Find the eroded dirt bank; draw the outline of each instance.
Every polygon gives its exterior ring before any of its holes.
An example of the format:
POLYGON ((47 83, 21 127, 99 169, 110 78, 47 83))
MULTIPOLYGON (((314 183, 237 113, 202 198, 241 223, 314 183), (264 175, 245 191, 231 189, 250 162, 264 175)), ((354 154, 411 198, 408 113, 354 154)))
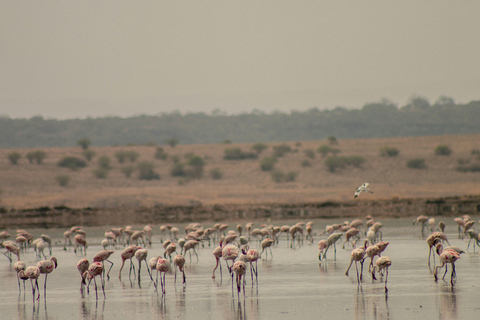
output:
POLYGON ((68 227, 75 225, 90 226, 142 224, 151 223, 180 223, 230 220, 234 219, 243 220, 265 220, 331 218, 341 218, 364 217, 369 214, 375 217, 400 217, 417 216, 423 214, 430 216, 459 216, 465 214, 480 214, 480 196, 465 196, 463 197, 399 199, 379 200, 368 200, 337 202, 327 202, 292 204, 234 205, 219 205, 207 206, 200 204, 196 204, 180 206, 162 206, 130 208, 126 207, 110 208, 91 208, 45 207, 20 210, 0 208, 0 229, 23 227, 53 228, 68 227))

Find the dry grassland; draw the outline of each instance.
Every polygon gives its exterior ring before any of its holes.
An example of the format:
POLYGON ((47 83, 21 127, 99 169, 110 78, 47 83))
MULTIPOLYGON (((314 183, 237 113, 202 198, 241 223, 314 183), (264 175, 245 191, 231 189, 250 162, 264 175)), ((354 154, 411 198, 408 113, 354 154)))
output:
POLYGON ((295 203, 351 200, 356 187, 367 181, 371 183, 372 194, 361 194, 366 199, 415 198, 473 195, 480 195, 480 173, 462 173, 455 170, 458 158, 469 159, 473 163, 480 160, 471 153, 472 149, 480 149, 480 135, 436 136, 358 140, 339 140, 340 155, 361 155, 367 160, 362 169, 350 168, 334 173, 328 171, 321 156, 317 152, 311 167, 302 167, 301 162, 307 158, 304 152, 307 148, 315 150, 328 141, 304 141, 299 144, 292 142, 288 143, 295 151, 280 158, 275 167, 285 172, 294 171, 299 173, 295 182, 275 183, 268 172, 262 172, 259 165, 260 159, 272 153, 272 147, 281 143, 270 143, 257 160, 223 161, 224 149, 238 147, 248 152, 253 143, 241 144, 180 145, 175 147, 163 146, 168 155, 179 155, 183 160, 185 154, 192 153, 206 158, 205 176, 201 179, 186 182, 169 174, 173 164, 171 158, 165 161, 153 159, 157 147, 147 146, 90 148, 98 154, 87 167, 76 171, 58 167, 57 162, 65 156, 71 155, 83 158, 81 147, 41 149, 48 154, 42 165, 28 163, 24 155, 32 149, 0 149, 0 170, 1 182, 0 206, 21 209, 45 206, 66 206, 74 208, 91 207, 130 207, 162 205, 183 205, 198 201, 206 205, 217 204, 295 203), (148 160, 154 162, 157 171, 161 176, 160 180, 146 181, 137 179, 135 173, 128 179, 120 170, 121 166, 114 155, 117 150, 135 150, 141 155, 137 161, 148 160), (104 155, 110 156, 112 167, 106 179, 97 179, 93 173, 98 157, 104 155), (406 161, 413 158, 424 158, 428 167, 424 170, 407 169, 406 161), (396 157, 381 157, 378 150, 385 145, 397 148, 401 153, 396 157), (437 145, 448 145, 454 152, 449 156, 436 156, 433 151, 437 145), (13 151, 19 151, 23 156, 18 165, 12 165, 6 156, 13 151), (72 179, 67 187, 60 187, 55 177, 60 174, 68 174, 72 179), (211 168, 219 168, 223 173, 222 180, 214 180, 208 175, 211 168))

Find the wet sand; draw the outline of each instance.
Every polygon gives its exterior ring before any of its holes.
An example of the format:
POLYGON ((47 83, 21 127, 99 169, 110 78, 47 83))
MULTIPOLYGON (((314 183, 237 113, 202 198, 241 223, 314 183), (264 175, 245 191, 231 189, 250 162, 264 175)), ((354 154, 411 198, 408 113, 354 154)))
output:
MULTIPOLYGON (((329 250, 326 261, 318 262, 318 241, 326 237, 316 236, 313 244, 306 244, 294 250, 289 248, 283 235, 278 246, 273 248, 273 258, 264 256, 258 263, 258 284, 253 285, 248 270, 245 291, 238 299, 236 291, 232 294, 232 283, 224 264, 222 278, 217 268, 215 281, 211 277, 215 261, 212 252, 214 247, 199 248, 199 262, 194 256, 191 263, 187 253, 186 277, 188 285, 183 289, 180 276, 175 286, 173 273, 167 274, 166 294, 156 292, 144 264, 140 281, 128 278, 128 262, 122 272, 122 280, 117 279, 121 263, 120 248, 109 259, 114 262, 110 280, 106 282, 104 300, 99 280, 99 296, 96 300, 93 282, 90 287, 90 294, 83 298, 80 293, 80 276, 75 266, 81 256, 74 254, 73 250, 63 251, 63 243, 55 245, 53 251, 59 262, 59 266, 48 278, 46 300, 43 293, 44 275, 40 276, 41 299, 33 302, 30 282, 26 283, 26 292, 19 293, 16 274, 6 258, 0 256, 0 308, 3 319, 200 319, 312 319, 325 318, 348 319, 459 319, 476 318, 480 313, 480 304, 478 297, 480 264, 479 247, 474 255, 472 245, 456 264, 457 280, 452 287, 450 283, 450 267, 445 279, 435 282, 432 271, 427 267, 428 246, 420 234, 420 226, 411 227, 412 218, 401 219, 377 219, 383 223, 383 241, 391 241, 384 254, 392 259, 388 277, 388 294, 385 293, 383 281, 373 281, 367 271, 362 283, 358 286, 354 265, 348 277, 344 275, 350 260, 351 245, 346 250, 340 249, 344 236, 337 244, 337 258, 333 259, 333 250, 329 250)), ((106 228, 86 228, 89 245, 86 257, 91 261, 94 254, 101 250, 99 243, 106 228)), ((457 227, 452 218, 443 218, 447 225, 446 231, 451 244, 459 246, 466 251, 468 241, 457 238, 457 227)), ((149 258, 163 254, 157 225, 154 230, 154 244, 149 250, 149 258)), ((28 230, 36 237, 45 232, 59 241, 64 230, 38 230, 28 230)), ((337 223, 341 221, 315 220, 314 229, 316 233, 322 232, 327 224, 337 223)), ((28 265, 36 264, 35 255, 32 249, 21 257, 28 265)), ((291 224, 293 221, 280 221, 278 225, 291 224)), ((480 217, 472 217, 476 222, 480 217)), ((251 247, 258 246, 252 242, 251 247)))

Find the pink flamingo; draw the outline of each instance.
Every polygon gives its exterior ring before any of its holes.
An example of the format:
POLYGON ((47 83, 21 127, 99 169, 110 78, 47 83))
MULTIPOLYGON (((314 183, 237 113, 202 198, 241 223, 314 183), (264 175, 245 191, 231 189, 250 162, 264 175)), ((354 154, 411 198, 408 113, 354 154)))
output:
POLYGON ((24 273, 22 279, 19 275, 20 270, 21 271, 25 271, 26 267, 26 264, 22 261, 17 261, 14 265, 14 270, 15 270, 17 274, 17 278, 19 287, 19 292, 21 291, 20 280, 20 279, 23 280, 24 288, 24 292, 25 290, 25 280, 26 280, 29 278, 25 276, 24 273))
POLYGON ((104 282, 102 278, 103 269, 104 269, 101 263, 99 262, 94 262, 89 266, 88 270, 83 274, 84 283, 86 278, 90 279, 89 280, 87 287, 87 291, 89 291, 89 286, 92 279, 94 280, 96 294, 96 298, 98 301, 98 294, 96 281, 95 277, 100 275, 101 280, 103 293, 104 295, 104 299, 106 298, 104 288, 104 282))
POLYGON ((156 269, 157 271, 156 286, 154 287, 158 288, 158 274, 160 273, 161 286, 163 295, 165 292, 165 286, 166 288, 165 278, 166 272, 167 272, 171 269, 167 260, 163 258, 159 258, 157 261, 156 269), (162 278, 162 274, 163 272, 163 276, 162 278))
POLYGON ((232 266, 233 264, 233 263, 238 256, 239 254, 239 248, 236 246, 232 244, 226 244, 222 249, 222 257, 225 261, 229 270, 230 274, 231 272, 231 268, 228 264, 228 260, 232 260, 232 266))
POLYGON ((353 263, 355 260, 355 264, 357 273, 357 281, 359 284, 361 280, 363 275, 363 267, 365 252, 368 242, 368 240, 365 240, 364 245, 364 247, 357 248, 352 250, 350 263, 345 273, 346 277, 348 274, 350 268, 353 263), (361 266, 361 272, 359 277, 357 262, 360 262, 361 266))
POLYGON ((7 250, 4 254, 9 260, 11 264, 12 260, 9 255, 13 254, 17 256, 17 261, 20 261, 20 250, 16 245, 9 241, 10 242, 4 242, 4 246, 7 250))
POLYGON ((442 264, 435 267, 434 276, 436 281, 438 280, 437 273, 438 273, 438 269, 443 267, 444 265, 446 269, 443 278, 443 280, 447 271, 447 267, 446 264, 449 263, 452 265, 451 282, 452 286, 453 284, 453 279, 456 278, 455 264, 454 264, 459 258, 460 260, 460 254, 457 252, 453 250, 443 250, 443 246, 439 242, 437 245, 437 252, 440 256, 440 260, 442 264))
POLYGON ((82 294, 83 297, 84 289, 84 285, 86 285, 83 275, 88 269, 90 264, 88 260, 89 259, 83 258, 77 262, 77 269, 79 272, 82 278, 80 289, 80 291, 82 294))
POLYGON ((49 260, 42 260, 37 263, 37 267, 39 268, 41 274, 45 274, 44 291, 44 296, 46 299, 46 292, 47 278, 48 274, 52 273, 54 271, 53 270, 57 268, 58 264, 56 257, 51 257, 51 259, 49 260))
POLYGON ((248 249, 247 254, 247 258, 250 263, 250 268, 252 279, 252 285, 253 283, 253 272, 255 273, 255 278, 258 284, 258 275, 257 260, 258 260, 260 256, 258 250, 254 249, 248 249), (253 267, 253 262, 255 262, 255 267, 253 267))
MULTIPOLYGON (((193 240, 189 240, 185 243, 184 248, 183 255, 186 256, 186 252, 192 249, 195 254, 198 262, 198 255, 195 248, 198 245, 199 241, 193 240)), ((191 252, 189 252, 190 256, 190 263, 191 261, 191 252)))
POLYGON ((129 280, 131 276, 132 267, 134 272, 134 276, 135 276, 135 272, 134 267, 132 260, 137 250, 141 249, 141 247, 135 245, 131 245, 123 250, 121 253, 122 263, 121 267, 119 271, 119 275, 118 277, 121 281, 121 272, 123 268, 124 264, 126 260, 130 260, 129 280))
MULTIPOLYGON (((428 264, 429 268, 430 266, 430 258, 433 248, 436 244, 442 240, 446 241, 449 244, 446 234, 439 232, 434 232, 428 237, 426 241, 429 247, 429 251, 428 264)), ((435 265, 435 255, 433 255, 434 263, 435 265)))
POLYGON ((104 261, 106 261, 110 263, 111 265, 107 273, 107 279, 110 279, 109 274, 113 266, 113 262, 107 259, 115 252, 111 250, 101 250, 103 251, 99 251, 95 256, 94 255, 93 262, 101 262, 104 268, 104 261))
POLYGON ((82 253, 82 247, 83 249, 83 254, 86 255, 87 241, 86 243, 85 235, 84 235, 80 233, 74 236, 74 251, 75 255, 77 252, 77 248, 80 247, 80 253, 82 253))
POLYGON ((375 273, 375 269, 376 267, 380 273, 381 272, 384 270, 386 270, 385 284, 385 290, 386 294, 388 291, 387 287, 388 273, 388 268, 391 266, 392 262, 390 258, 386 256, 382 256, 377 259, 375 268, 373 267, 372 273, 372 277, 375 281, 376 280, 375 273))
POLYGON ((186 278, 184 270, 185 261, 185 257, 182 255, 176 255, 173 260, 175 267, 175 285, 176 283, 176 269, 178 266, 179 271, 182 272, 183 278, 183 285, 186 286, 186 278))
MULTIPOLYGON (((233 294, 233 274, 234 272, 236 276, 236 280, 237 288, 238 292, 237 293, 239 298, 239 295, 241 290, 242 276, 245 274, 246 270, 246 266, 245 262, 241 261, 238 261, 233 264, 232 269, 232 296, 233 294)), ((243 283, 243 288, 244 294, 245 296, 245 286, 243 283)))
POLYGON ((220 270, 221 276, 222 278, 222 270, 220 258, 222 258, 222 251, 223 247, 222 246, 222 242, 220 242, 220 246, 214 249, 213 254, 216 260, 216 265, 214 269, 213 268, 212 279, 215 279, 215 271, 220 264, 220 270))
POLYGON ((141 264, 142 261, 145 261, 145 263, 147 266, 147 270, 151 279, 152 283, 153 281, 153 279, 150 272, 150 269, 147 263, 146 259, 148 254, 148 250, 146 249, 138 249, 135 253, 135 257, 138 261, 139 265, 138 272, 138 280, 140 283, 141 264))
POLYGON ((352 227, 345 233, 346 237, 346 239, 342 246, 343 249, 345 249, 345 244, 349 242, 351 238, 356 237, 357 239, 357 240, 361 238, 358 235, 360 231, 357 229, 352 227))
POLYGON ((176 252, 176 244, 174 243, 170 243, 166 248, 164 252, 164 258, 166 258, 168 254, 169 258, 170 262, 171 260, 171 254, 172 256, 173 252, 176 252))
POLYGON ((40 275, 40 269, 36 266, 30 266, 25 269, 25 271, 20 271, 19 274, 20 277, 26 277, 30 279, 31 281, 33 298, 35 301, 35 288, 38 290, 38 294, 37 299, 38 301, 40 298, 40 291, 38 285, 38 278, 40 275), (35 286, 33 284, 33 279, 35 279, 35 286))
MULTIPOLYGON (((261 242, 261 245, 262 249, 260 253, 260 258, 261 256, 261 255, 267 247, 268 248, 270 249, 271 257, 272 258, 273 258, 273 254, 271 249, 271 245, 272 245, 274 241, 268 237, 261 242)), ((266 251, 266 253, 266 258, 268 255, 266 251)), ((293 239, 293 235, 292 237, 292 241, 294 241, 293 239)))

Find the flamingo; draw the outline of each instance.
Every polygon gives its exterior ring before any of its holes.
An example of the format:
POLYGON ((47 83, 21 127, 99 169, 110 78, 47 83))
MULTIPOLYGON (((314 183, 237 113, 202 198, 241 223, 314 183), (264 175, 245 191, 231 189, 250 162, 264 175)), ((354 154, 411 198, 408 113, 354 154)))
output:
MULTIPOLYGON (((271 258, 273 258, 273 254, 271 249, 271 245, 272 245, 274 241, 268 237, 261 242, 262 251, 261 249, 260 256, 261 259, 261 254, 262 254, 266 248, 270 248, 271 258)), ((266 251, 266 256, 267 258, 268 254, 266 251)))
POLYGON ((165 289, 166 285, 165 280, 165 275, 169 270, 170 269, 169 264, 167 260, 163 258, 159 258, 157 261, 156 268, 157 272, 156 285, 155 287, 158 288, 158 274, 160 273, 162 292, 163 293, 165 293, 165 289), (163 276, 162 278, 162 274, 163 272, 163 276))
POLYGON ((348 273, 351 266, 355 260, 355 264, 357 273, 357 281, 359 285, 363 275, 363 267, 365 252, 368 242, 368 240, 364 240, 364 247, 357 248, 352 250, 350 263, 345 273, 346 276, 348 276, 348 273), (360 262, 361 266, 361 272, 359 277, 357 262, 360 262))
MULTIPOLYGON (((195 240, 187 240, 185 244, 183 249, 184 249, 183 255, 186 256, 186 252, 192 249, 195 254, 198 262, 198 255, 195 248, 198 245, 199 241, 195 240)), ((189 252, 190 256, 190 263, 191 261, 191 252, 189 252)))
POLYGON ((19 273, 20 278, 28 277, 31 281, 33 298, 35 301, 35 288, 38 290, 38 294, 37 299, 38 301, 40 298, 40 291, 38 285, 38 278, 40 275, 40 269, 36 266, 29 266, 23 272, 22 269, 19 273), (33 284, 33 279, 35 279, 35 286, 33 284))
MULTIPOLYGON (((445 234, 441 232, 434 232, 428 237, 426 241, 429 247, 429 251, 428 264, 429 268, 430 266, 430 258, 433 248, 436 244, 442 240, 446 241, 449 244, 446 234, 445 234)), ((435 259, 435 254, 434 256, 434 261, 435 259)))
POLYGON ((37 254, 37 258, 40 259, 41 259, 42 254, 45 260, 46 259, 46 255, 44 253, 45 246, 45 242, 40 238, 39 237, 38 241, 34 241, 32 244, 35 246, 35 250, 37 254))
POLYGON ((362 192, 365 192, 374 193, 368 189, 369 185, 369 182, 365 182, 365 183, 358 187, 355 192, 354 195, 354 199, 358 197, 362 192))
POLYGON ((175 268, 175 285, 176 283, 176 269, 178 266, 179 271, 182 272, 183 278, 183 285, 186 286, 186 278, 184 269, 185 261, 185 257, 182 255, 176 255, 173 260, 175 268))
MULTIPOLYGON (((86 255, 87 241, 86 243, 85 235, 81 233, 79 233, 74 236, 74 251, 75 255, 77 252, 77 248, 80 247, 80 253, 82 253, 82 246, 83 248, 83 254, 86 255)), ((77 232, 80 231, 79 229, 77 232)))
POLYGON ((25 280, 26 280, 29 278, 25 276, 23 272, 23 278, 20 278, 19 272, 21 271, 25 271, 26 267, 26 266, 25 262, 21 261, 17 261, 14 265, 14 270, 15 270, 17 274, 17 278, 19 287, 19 292, 21 291, 20 280, 20 279, 23 280, 24 288, 24 292, 25 290, 25 280))
POLYGON ((8 242, 4 242, 4 246, 7 250, 4 254, 9 260, 11 264, 12 260, 8 254, 15 254, 17 257, 17 261, 20 261, 20 249, 12 242, 6 243, 8 242))
POLYGON ((221 265, 220 258, 222 258, 222 251, 223 247, 222 246, 222 242, 220 242, 220 246, 214 249, 213 254, 216 260, 216 265, 212 273, 212 279, 215 279, 215 271, 220 264, 220 272, 222 277, 222 269, 221 265))
MULTIPOLYGON (((111 265, 107 273, 107 277, 108 281, 110 279, 109 274, 113 266, 113 262, 107 259, 115 252, 111 250, 101 250, 103 251, 99 251, 95 256, 94 255, 93 262, 101 262, 103 267, 104 267, 104 261, 106 261, 110 263, 111 265)), ((105 267, 104 270, 105 272, 105 267)))
POLYGON ((468 230, 467 233, 468 234, 470 238, 467 247, 467 252, 469 247, 473 239, 474 245, 473 243, 474 252, 475 254, 475 242, 479 247, 480 245, 479 233, 474 230, 468 230))
MULTIPOLYGON (((125 261, 129 259, 130 261, 130 266, 129 277, 130 279, 132 268, 134 269, 133 262, 132 264, 132 259, 135 254, 136 251, 142 248, 140 247, 135 245, 131 245, 123 250, 121 253, 122 263, 121 267, 119 271, 119 277, 118 277, 121 281, 121 272, 123 268, 125 261)), ((135 274, 135 269, 134 271, 134 276, 135 274)))
POLYGON ((99 262, 93 262, 89 267, 87 271, 83 273, 83 279, 84 283, 87 277, 89 280, 87 287, 87 291, 88 290, 90 283, 93 278, 94 281, 96 294, 96 298, 98 301, 98 294, 96 281, 95 277, 100 275, 102 286, 102 290, 104 295, 104 299, 106 298, 105 293, 104 286, 104 282, 102 278, 103 268, 102 264, 99 262))
POLYGON ((253 283, 253 271, 255 274, 255 278, 258 284, 258 275, 257 260, 259 259, 260 255, 257 249, 248 249, 247 254, 247 258, 250 263, 250 268, 252 279, 252 285, 253 283), (253 262, 255 262, 255 267, 253 267, 253 262))
POLYGON ((461 230, 464 225, 464 219, 463 219, 459 217, 458 217, 453 220, 457 223, 458 227, 458 238, 463 240, 463 232, 462 234, 461 230))
POLYGON ((52 255, 52 241, 51 237, 45 234, 42 234, 41 237, 44 242, 48 244, 48 245, 50 256, 52 255))
POLYGON ((424 229, 426 229, 427 228, 428 218, 427 216, 422 215, 415 218, 417 219, 413 221, 413 226, 416 223, 422 224, 422 226, 421 233, 423 237, 424 235, 424 229))
MULTIPOLYGON (((434 276, 436 281, 438 280, 437 273, 438 273, 438 269, 443 267, 444 266, 448 263, 452 264, 451 283, 453 286, 453 280, 456 276, 455 268, 455 264, 454 264, 459 258, 460 260, 460 254, 453 250, 443 250, 443 246, 439 242, 437 245, 437 252, 440 256, 440 260, 442 264, 435 267, 434 276)), ((444 273, 443 280, 447 271, 446 269, 445 274, 444 273)))
POLYGON ((138 272, 138 281, 140 281, 141 263, 143 261, 145 261, 145 263, 147 266, 147 270, 151 279, 152 283, 153 281, 153 279, 151 275, 149 266, 148 265, 146 260, 148 252, 148 250, 146 249, 138 249, 135 253, 135 257, 138 261, 139 265, 138 272))
MULTIPOLYGON (((329 248, 333 245, 334 247, 334 260, 336 260, 336 242, 341 238, 342 234, 343 233, 333 233, 327 238, 326 243, 325 251, 323 255, 323 259, 326 259, 326 255, 329 248)), ((319 242, 319 246, 320 248, 320 244, 319 242)), ((320 256, 319 257, 320 259, 320 256)))
MULTIPOLYGON (((237 288, 238 292, 237 293, 239 298, 239 295, 241 290, 242 276, 245 274, 246 270, 246 266, 245 262, 241 261, 238 261, 233 264, 232 269, 232 296, 233 294, 233 274, 234 272, 236 276, 236 280, 237 288)), ((243 283, 243 288, 244 294, 245 296, 245 286, 243 283)))
POLYGON ((358 235, 360 231, 359 230, 355 228, 351 228, 345 233, 346 237, 346 239, 344 243, 343 244, 342 248, 345 249, 345 244, 349 242, 351 238, 356 237, 358 241, 358 239, 360 239, 359 235, 358 235))
POLYGON ((84 285, 86 285, 83 275, 88 269, 90 265, 90 264, 88 260, 89 259, 83 258, 77 262, 77 269, 79 272, 82 278, 80 289, 80 291, 82 294, 83 297, 84 288, 84 285))
POLYGON ((40 271, 41 274, 45 274, 44 292, 44 296, 46 299, 46 290, 47 278, 48 274, 52 273, 53 270, 57 268, 58 264, 56 257, 51 257, 51 259, 49 260, 42 260, 37 263, 37 267, 41 270, 40 271))
POLYGON ((233 266, 233 261, 238 257, 239 253, 239 248, 236 246, 232 244, 226 244, 222 249, 222 257, 225 261, 229 270, 230 274, 231 272, 231 268, 232 267, 228 266, 228 260, 232 260, 232 264, 233 266))
POLYGON ((391 265, 392 264, 391 259, 387 256, 383 256, 378 258, 376 262, 374 267, 372 271, 372 277, 375 281, 376 280, 375 273, 375 268, 377 268, 379 272, 382 272, 384 270, 386 270, 385 284, 385 291, 387 294, 388 290, 387 287, 388 273, 388 269, 391 265))
POLYGON ((174 243, 170 243, 166 248, 164 254, 164 258, 166 258, 168 254, 169 258, 170 262, 171 260, 171 254, 172 256, 173 252, 176 252, 176 244, 174 243))

